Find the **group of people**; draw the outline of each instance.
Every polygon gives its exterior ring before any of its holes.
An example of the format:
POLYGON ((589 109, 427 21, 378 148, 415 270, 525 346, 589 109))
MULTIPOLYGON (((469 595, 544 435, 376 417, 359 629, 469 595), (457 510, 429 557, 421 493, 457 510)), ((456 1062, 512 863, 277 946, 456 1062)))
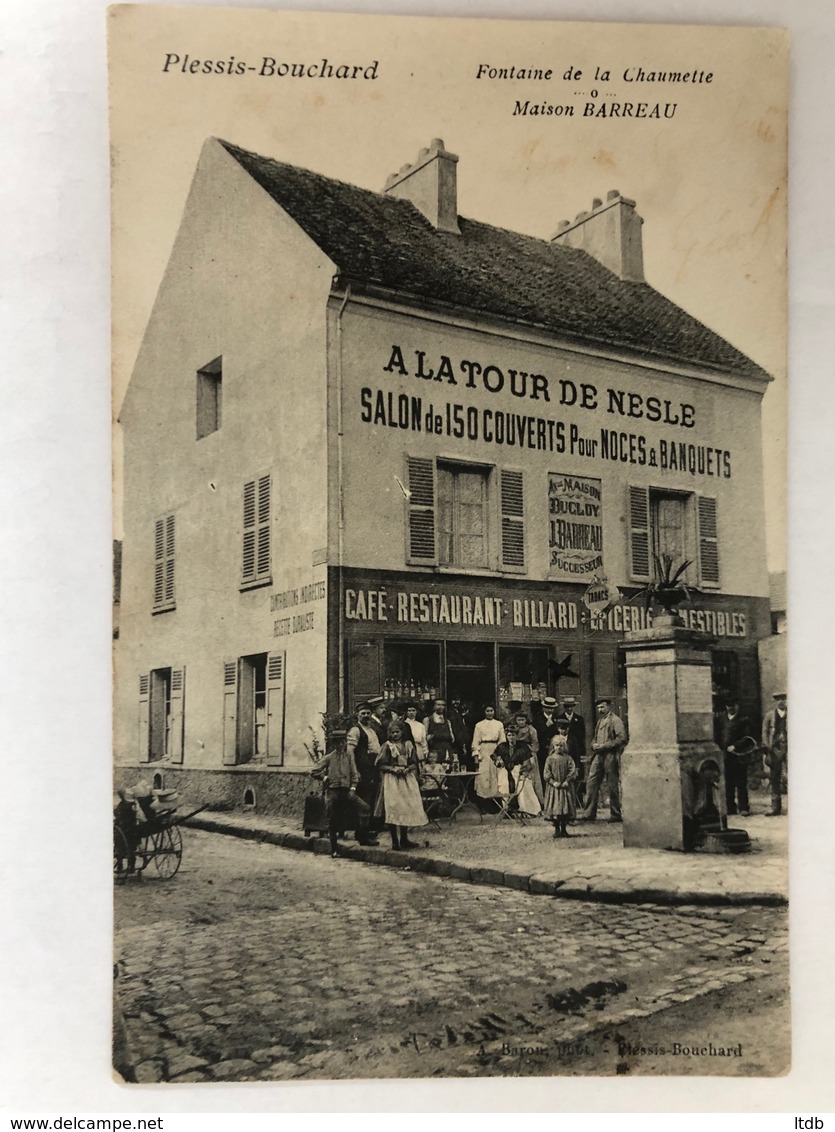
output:
POLYGON ((782 797, 786 790, 788 737, 787 720, 787 696, 783 691, 773 695, 774 706, 763 718, 760 747, 753 738, 751 721, 741 709, 738 697, 728 697, 716 723, 716 741, 724 756, 726 806, 728 815, 750 816, 749 770, 752 766, 759 772, 759 756, 762 756, 762 769, 768 776, 772 806, 765 816, 774 817, 782 815, 782 797))
POLYGON ((437 783, 452 770, 461 768, 473 774, 475 796, 486 807, 494 798, 523 814, 543 817, 554 824, 554 837, 567 837, 569 821, 595 821, 601 787, 606 781, 610 800, 610 821, 621 821, 619 798, 620 754, 626 743, 626 731, 607 698, 597 701, 598 719, 591 745, 592 757, 585 780, 586 729, 573 697, 564 697, 561 712, 556 698, 546 696, 532 706, 532 720, 516 703, 501 717, 494 704, 484 707, 484 716, 470 728, 467 707, 456 703, 449 711, 445 699, 436 699, 423 717, 418 704, 374 698, 357 704, 354 724, 314 768, 313 775, 325 781, 330 842, 333 855, 338 855, 338 838, 345 829, 354 829, 360 844, 377 845, 376 833, 386 825, 394 850, 414 848, 408 830, 428 824, 421 791, 437 783))

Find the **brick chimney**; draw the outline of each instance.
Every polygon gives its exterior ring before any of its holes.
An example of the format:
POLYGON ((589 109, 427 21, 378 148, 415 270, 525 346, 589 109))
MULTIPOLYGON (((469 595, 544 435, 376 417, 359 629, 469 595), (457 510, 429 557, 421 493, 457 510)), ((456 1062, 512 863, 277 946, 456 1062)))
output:
POLYGON ((617 189, 608 192, 605 204, 598 198, 593 199, 591 211, 579 213, 573 222, 563 220, 550 242, 584 250, 621 279, 625 281, 644 282, 641 226, 644 222, 635 210, 635 202, 621 196, 617 189))
POLYGON ((457 168, 458 156, 446 151, 442 139, 431 140, 429 147, 421 150, 414 164, 402 166, 398 172, 390 175, 382 191, 397 198, 409 200, 440 231, 459 235, 457 204, 457 168))

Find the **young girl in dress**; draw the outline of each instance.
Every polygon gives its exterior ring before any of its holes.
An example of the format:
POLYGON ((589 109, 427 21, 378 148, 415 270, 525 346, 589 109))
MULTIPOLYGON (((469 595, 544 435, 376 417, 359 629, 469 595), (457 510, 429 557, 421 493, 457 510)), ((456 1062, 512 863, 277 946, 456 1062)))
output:
POLYGON ((374 815, 383 817, 391 832, 392 848, 396 850, 418 848, 417 844, 408 839, 408 826, 424 826, 429 823, 422 802, 419 783, 419 764, 414 746, 409 739, 404 738, 404 726, 398 721, 393 721, 388 728, 388 739, 383 745, 375 764, 381 772, 381 784, 374 815))
POLYGON ((577 777, 577 769, 574 761, 568 753, 567 734, 567 724, 557 723, 558 730, 551 742, 544 769, 545 797, 543 816, 554 823, 554 838, 568 837, 567 824, 576 814, 576 806, 574 788, 574 781, 577 777))

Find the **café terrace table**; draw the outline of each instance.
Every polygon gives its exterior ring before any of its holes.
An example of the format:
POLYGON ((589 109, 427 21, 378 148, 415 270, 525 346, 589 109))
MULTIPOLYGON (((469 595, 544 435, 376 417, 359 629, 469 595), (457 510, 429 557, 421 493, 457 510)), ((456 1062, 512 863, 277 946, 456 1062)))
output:
MULTIPOLYGON (((477 771, 446 771, 442 773, 423 773, 421 777, 421 791, 425 795, 427 781, 434 782, 438 793, 450 807, 449 820, 454 820, 462 809, 468 806, 478 813, 480 822, 483 822, 483 813, 476 803, 473 793, 477 771)), ((427 816, 437 825, 436 817, 427 810, 427 816)), ((430 803, 435 800, 431 797, 424 799, 425 804, 430 803)))

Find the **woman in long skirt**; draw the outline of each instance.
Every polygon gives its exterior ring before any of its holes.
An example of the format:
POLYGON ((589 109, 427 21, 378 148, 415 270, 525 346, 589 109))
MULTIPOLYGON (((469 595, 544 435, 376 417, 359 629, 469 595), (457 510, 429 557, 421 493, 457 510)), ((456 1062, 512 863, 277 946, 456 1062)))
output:
POLYGON ((567 734, 567 725, 558 724, 558 731, 551 741, 549 752, 544 769, 545 791, 545 803, 543 809, 543 817, 554 823, 554 838, 568 837, 567 824, 576 814, 576 806, 574 782, 577 777, 577 769, 574 761, 568 753, 567 734))
POLYGON ((429 823, 421 798, 419 782, 419 764, 413 743, 404 737, 404 727, 400 721, 393 721, 388 728, 388 740, 383 745, 375 764, 381 772, 381 785, 374 814, 383 817, 391 832, 392 846, 394 850, 417 848, 417 844, 408 839, 408 826, 424 826, 429 823))

